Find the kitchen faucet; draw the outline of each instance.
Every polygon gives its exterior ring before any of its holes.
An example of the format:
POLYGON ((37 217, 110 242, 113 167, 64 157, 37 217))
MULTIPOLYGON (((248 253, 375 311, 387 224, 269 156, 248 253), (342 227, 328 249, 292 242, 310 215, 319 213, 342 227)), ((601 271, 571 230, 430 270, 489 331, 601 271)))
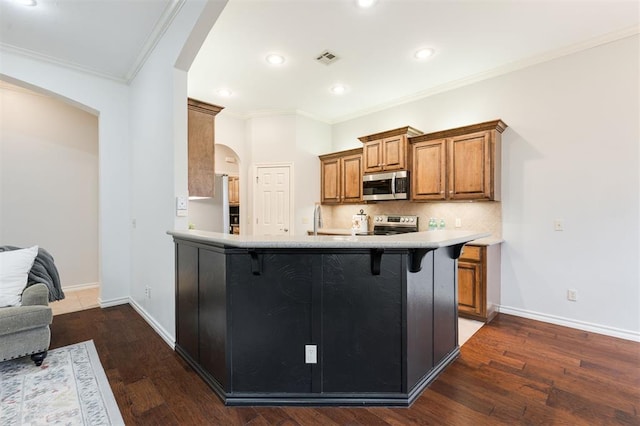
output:
POLYGON ((313 235, 317 236, 318 229, 323 227, 322 218, 322 214, 321 205, 320 203, 316 203, 314 208, 313 229, 313 235))

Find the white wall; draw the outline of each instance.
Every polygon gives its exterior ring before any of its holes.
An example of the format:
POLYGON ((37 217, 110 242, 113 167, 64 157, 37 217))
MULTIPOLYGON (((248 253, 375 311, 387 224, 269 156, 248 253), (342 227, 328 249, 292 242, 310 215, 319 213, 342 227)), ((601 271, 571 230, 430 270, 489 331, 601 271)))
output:
POLYGON ((238 168, 240 199, 240 215, 241 221, 240 234, 250 234, 251 230, 249 193, 249 183, 251 180, 251 170, 252 156, 250 150, 247 145, 247 125, 246 120, 229 114, 224 110, 216 116, 215 129, 215 139, 217 144, 223 144, 234 152, 238 158, 238 168))
POLYGON ((130 240, 130 206, 131 194, 128 86, 122 84, 16 54, 1 51, 1 79, 56 97, 99 116, 98 134, 99 144, 99 217, 101 301, 106 304, 121 303, 128 300, 130 281, 131 249, 130 240))
POLYGON ((2 52, 1 79, 52 94, 99 116, 99 151, 101 300, 103 306, 129 301, 129 297, 166 340, 171 341, 174 335, 174 272, 173 244, 166 231, 174 228, 187 229, 187 219, 175 217, 175 195, 187 195, 187 75, 186 71, 199 47, 227 1, 190 0, 185 3, 142 69, 130 86, 11 53, 2 52), (146 284, 152 288, 152 300, 141 299, 146 284))
POLYGON ((295 200, 295 235, 305 235, 309 229, 313 229, 313 212, 315 203, 320 202, 320 162, 317 156, 331 152, 331 126, 327 124, 298 114, 296 122, 296 153, 295 162, 296 178, 294 182, 295 200))
MULTIPOLYGON (((295 235, 305 235, 312 220, 314 203, 319 201, 320 172, 318 155, 331 151, 331 134, 329 125, 295 113, 289 114, 254 117, 247 120, 247 145, 250 150, 254 166, 263 164, 276 163, 293 163, 292 188, 293 216, 290 223, 295 235)), ((249 186, 248 192, 250 212, 252 212, 253 186, 249 186)), ((251 176, 251 183, 255 178, 251 176)))
POLYGON ((208 31, 202 31, 201 26, 210 28, 226 3, 222 1, 207 2, 194 0, 186 2, 130 86, 131 100, 130 115, 133 167, 132 216, 137 223, 132 235, 132 262, 130 295, 137 308, 141 309, 159 333, 169 342, 175 339, 175 281, 174 246, 171 237, 165 233, 170 229, 187 229, 187 218, 177 217, 175 213, 175 196, 187 196, 187 70, 175 67, 180 57, 180 67, 190 66, 189 60, 184 58, 184 50, 192 51, 193 44, 202 43, 202 38, 208 31), (145 298, 145 287, 151 288, 151 298, 145 298), (199 19, 202 13, 208 16, 206 23, 199 19), (189 37, 195 33, 201 34, 199 38, 189 37))
POLYGON ((410 125, 427 132, 501 118, 510 126, 503 134, 503 211, 502 284, 502 311, 634 339, 640 339, 639 210, 640 187, 639 168, 639 37, 634 36, 451 91, 332 126, 334 149, 339 150, 361 146, 357 137, 385 129, 410 125), (569 288, 578 289, 578 302, 568 302, 565 294, 569 288), (564 219, 565 232, 553 232, 553 219, 564 219))
MULTIPOLYGON (((251 154, 250 167, 246 180, 252 184, 247 185, 247 200, 244 217, 242 222, 248 234, 254 234, 254 194, 255 166, 278 163, 295 163, 296 127, 296 114, 290 114, 278 115, 250 118, 246 120, 246 137, 247 149, 251 154)), ((291 181, 295 182, 295 164, 294 166, 294 175, 290 176, 291 181)), ((295 193, 292 193, 293 201, 295 206, 295 193)), ((291 218, 291 223, 295 223, 295 219, 291 218)))
POLYGON ((239 176, 239 158, 233 150, 227 146, 216 142, 215 147, 215 167, 214 169, 216 174, 226 174, 232 176, 239 176))
POLYGON ((60 100, 4 83, 0 89, 0 244, 24 247, 38 245, 51 253, 55 260, 63 287, 98 284, 98 118, 94 115, 70 105, 60 100))

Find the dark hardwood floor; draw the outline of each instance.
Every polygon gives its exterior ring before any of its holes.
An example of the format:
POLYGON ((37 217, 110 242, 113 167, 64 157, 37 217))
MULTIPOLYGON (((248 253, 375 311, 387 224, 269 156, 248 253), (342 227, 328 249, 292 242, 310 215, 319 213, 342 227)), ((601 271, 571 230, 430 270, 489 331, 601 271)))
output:
POLYGON ((175 425, 409 425, 420 424, 447 425, 520 424, 543 425, 640 425, 640 343, 633 342, 501 314, 472 337, 461 349, 461 356, 408 408, 257 407, 235 408, 225 407, 199 377, 152 329, 128 304, 105 309, 95 309, 55 316, 52 326, 52 348, 93 339, 126 424, 175 425))

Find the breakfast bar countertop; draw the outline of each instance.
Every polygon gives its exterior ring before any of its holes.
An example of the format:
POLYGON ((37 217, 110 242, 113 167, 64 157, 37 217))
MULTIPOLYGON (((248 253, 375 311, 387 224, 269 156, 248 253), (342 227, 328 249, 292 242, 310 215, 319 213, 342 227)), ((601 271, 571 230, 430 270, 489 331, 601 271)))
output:
POLYGON ((489 232, 481 232, 452 230, 415 232, 393 235, 374 236, 370 235, 361 236, 327 235, 310 236, 304 235, 254 236, 236 235, 196 230, 174 230, 166 232, 176 238, 181 238, 206 243, 238 248, 293 248, 297 249, 314 248, 380 248, 384 249, 403 248, 428 248, 432 249, 465 243, 489 236, 489 232))

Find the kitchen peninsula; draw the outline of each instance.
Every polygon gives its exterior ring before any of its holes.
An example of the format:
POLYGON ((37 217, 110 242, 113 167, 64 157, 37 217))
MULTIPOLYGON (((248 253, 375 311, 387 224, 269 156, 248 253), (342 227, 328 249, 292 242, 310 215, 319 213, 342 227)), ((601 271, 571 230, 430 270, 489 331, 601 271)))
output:
POLYGON ((465 243, 489 234, 460 231, 417 232, 391 236, 243 236, 197 231, 170 231, 175 243, 176 267, 176 350, 228 405, 409 405, 436 376, 459 355, 457 328, 457 260, 465 243))

